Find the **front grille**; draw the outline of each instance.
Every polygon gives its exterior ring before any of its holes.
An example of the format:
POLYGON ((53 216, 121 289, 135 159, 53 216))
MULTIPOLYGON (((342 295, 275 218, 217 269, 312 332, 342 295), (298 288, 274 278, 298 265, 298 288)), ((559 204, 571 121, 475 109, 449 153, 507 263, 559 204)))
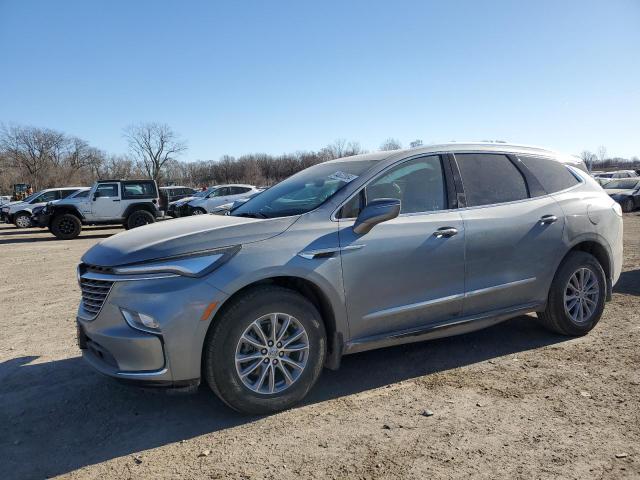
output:
POLYGON ((82 299, 83 309, 95 316, 98 314, 101 309, 103 304, 107 297, 114 282, 109 281, 80 278, 80 285, 82 293, 82 299))

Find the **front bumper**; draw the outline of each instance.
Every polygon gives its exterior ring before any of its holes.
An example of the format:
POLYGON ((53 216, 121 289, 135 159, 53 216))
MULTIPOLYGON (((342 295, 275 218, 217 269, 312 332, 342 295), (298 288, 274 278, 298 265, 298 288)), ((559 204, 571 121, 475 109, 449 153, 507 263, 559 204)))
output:
POLYGON ((7 212, 1 212, 0 210, 0 222, 5 223, 12 223, 12 216, 7 212))
MULTIPOLYGON (((200 378, 202 348, 211 318, 202 319, 203 314, 212 302, 222 303, 227 296, 210 285, 203 279, 195 279, 175 276, 170 278, 121 281, 114 282, 104 303, 95 318, 81 304, 77 314, 78 340, 85 361, 101 373, 118 380, 149 386, 176 387, 197 384, 200 378), (124 319, 120 308, 153 316, 160 325, 159 333, 150 333, 133 328, 124 319)), ((114 279, 114 275, 90 274, 89 276, 114 279)))
POLYGON ((33 214, 31 218, 31 222, 32 226, 37 227, 43 228, 49 226, 51 215, 40 212, 39 213, 33 214))

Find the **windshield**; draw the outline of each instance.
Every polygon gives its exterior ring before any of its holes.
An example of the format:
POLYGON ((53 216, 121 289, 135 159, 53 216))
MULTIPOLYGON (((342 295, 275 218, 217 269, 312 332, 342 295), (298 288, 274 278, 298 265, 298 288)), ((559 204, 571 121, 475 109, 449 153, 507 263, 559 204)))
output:
POLYGON ((25 202, 28 202, 34 199, 42 193, 44 191, 39 191, 27 197, 23 200, 21 201, 25 202))
POLYGON ((623 180, 614 180, 609 182, 605 184, 605 189, 633 189, 637 188, 639 181, 638 179, 625 179, 623 180))
POLYGON ((323 163, 308 168, 286 179, 252 198, 232 211, 231 216, 245 216, 261 218, 268 218, 298 215, 308 212, 318 207, 346 185, 357 178, 377 162, 375 161, 347 161, 323 163))
POLYGON ((191 196, 195 197, 200 198, 204 197, 213 190, 213 188, 209 188, 209 189, 195 193, 191 196))

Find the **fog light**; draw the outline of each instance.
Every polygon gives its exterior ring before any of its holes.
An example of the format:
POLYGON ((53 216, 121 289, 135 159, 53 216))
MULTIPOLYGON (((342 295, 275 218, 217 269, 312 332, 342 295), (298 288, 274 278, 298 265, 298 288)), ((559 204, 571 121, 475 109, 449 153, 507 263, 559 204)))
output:
POLYGON ((160 330, 160 325, 152 316, 145 314, 128 310, 121 307, 121 311, 128 325, 135 329, 136 329, 153 333, 158 333, 160 330))

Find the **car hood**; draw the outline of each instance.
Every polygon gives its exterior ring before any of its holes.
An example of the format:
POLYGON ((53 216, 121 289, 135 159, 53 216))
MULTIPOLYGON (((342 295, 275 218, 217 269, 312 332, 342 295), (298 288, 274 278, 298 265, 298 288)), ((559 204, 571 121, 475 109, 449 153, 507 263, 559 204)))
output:
POLYGON ((283 232, 291 226, 299 217, 289 217, 270 219, 256 219, 243 217, 212 215, 200 215, 159 222, 117 234, 100 242, 87 251, 82 258, 83 263, 108 267, 146 261, 229 246, 256 242, 268 239, 283 232))
POLYGON ((14 212, 22 208, 26 208, 31 206, 31 204, 26 202, 20 201, 16 201, 6 204, 2 205, 2 208, 9 207, 11 212, 14 212))
POLYGON ((605 189, 606 193, 610 195, 610 196, 623 194, 624 195, 629 195, 633 194, 634 190, 632 189, 605 189))
POLYGON ((171 202, 170 201, 169 205, 179 205, 185 203, 187 203, 197 197, 189 196, 188 196, 171 202))
POLYGON ((0 206, 5 207, 12 207, 26 202, 21 201, 10 201, 12 202, 5 203, 0 206))

